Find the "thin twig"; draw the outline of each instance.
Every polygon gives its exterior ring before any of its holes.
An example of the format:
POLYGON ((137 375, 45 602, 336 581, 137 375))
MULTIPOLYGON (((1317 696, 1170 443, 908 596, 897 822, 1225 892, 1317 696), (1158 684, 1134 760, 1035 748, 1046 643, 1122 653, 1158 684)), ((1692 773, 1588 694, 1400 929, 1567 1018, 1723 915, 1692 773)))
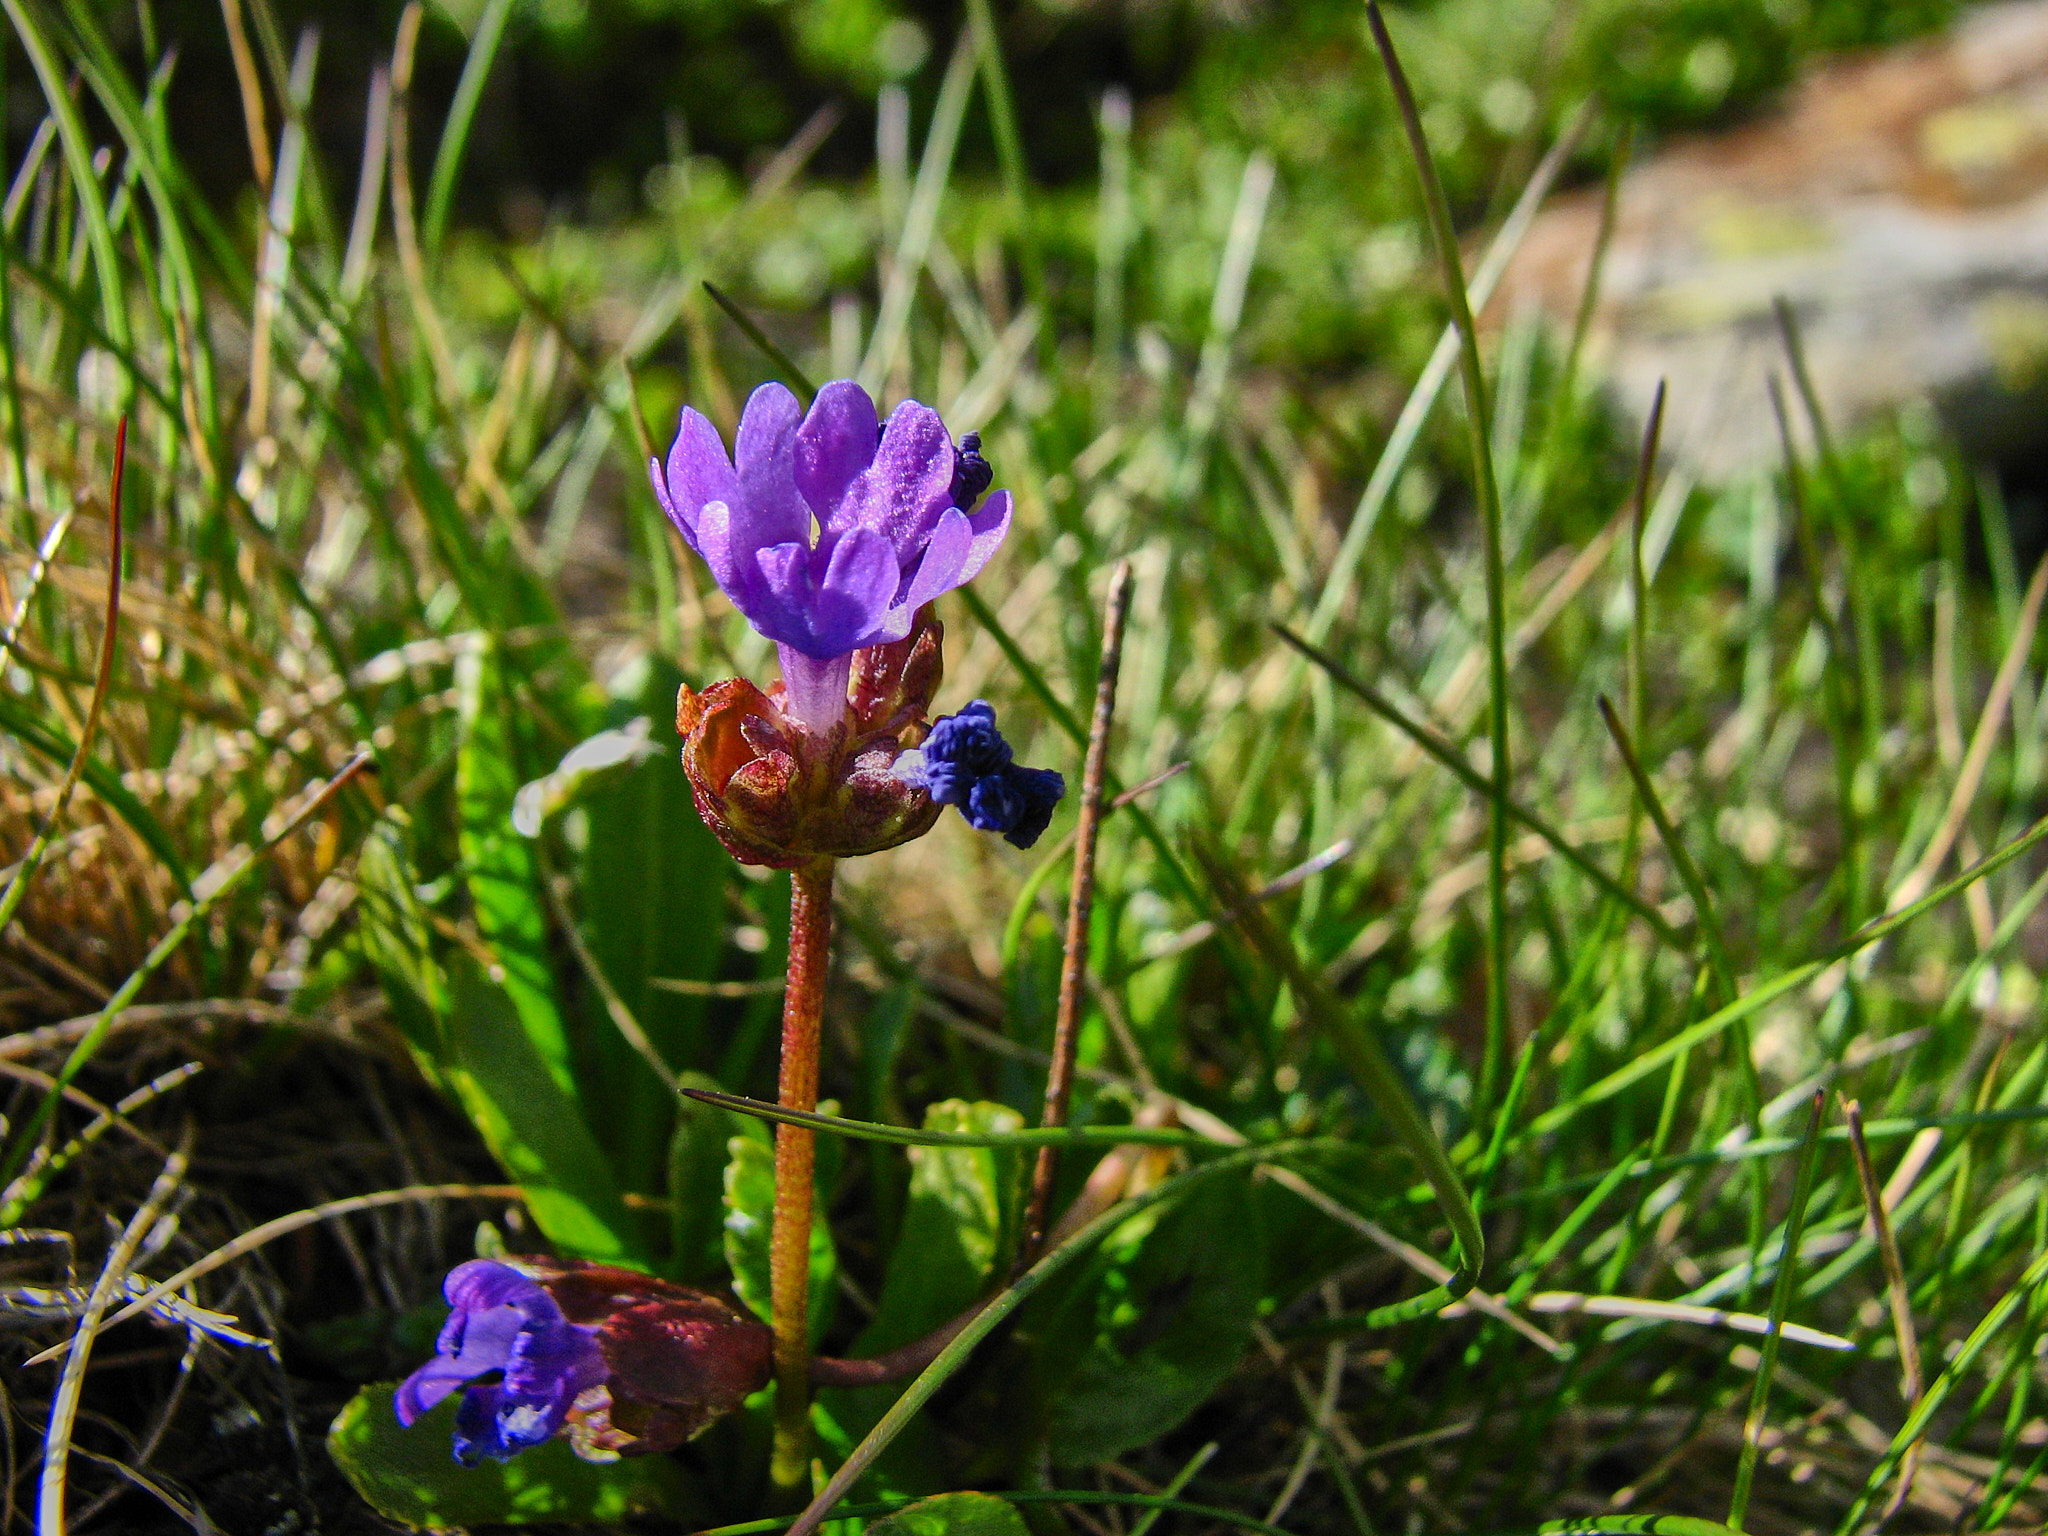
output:
MULTIPOLYGON (((1113 725, 1118 677, 1133 583, 1130 562, 1120 560, 1110 578, 1095 704, 1084 765, 1071 889, 1052 1055, 1040 1125, 1048 1130, 1064 1126, 1068 1115, 1085 979, 1100 824, 1104 808, 1109 736, 1113 725)), ((1049 1146, 1039 1150, 1016 1263, 1019 1274, 1036 1260, 1042 1249, 1058 1165, 1058 1150, 1049 1146)))

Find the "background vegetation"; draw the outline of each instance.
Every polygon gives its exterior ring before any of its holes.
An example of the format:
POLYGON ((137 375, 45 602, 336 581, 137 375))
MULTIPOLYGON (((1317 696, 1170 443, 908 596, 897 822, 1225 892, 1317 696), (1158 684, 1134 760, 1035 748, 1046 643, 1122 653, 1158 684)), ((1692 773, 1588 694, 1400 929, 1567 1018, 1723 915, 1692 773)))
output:
MULTIPOLYGON (((815 3, 116 7, 7 0, 10 131, 0 338, 0 512, 8 539, 0 840, 12 865, 5 938, 9 1363, 89 1328, 132 1273, 162 1279, 267 1219, 401 1186, 527 1184, 536 1197, 409 1198, 304 1224, 187 1287, 275 1349, 138 1326, 7 1377, 7 1524, 67 1484, 72 1524, 121 1529, 379 1529, 320 1443, 337 1408, 429 1347, 439 1274, 472 1251, 552 1240, 748 1293, 761 1158, 743 1122, 680 1113, 662 1073, 770 1093, 784 884, 732 868, 694 819, 667 726, 677 680, 768 674, 769 655, 668 536, 639 468, 686 399, 725 424, 770 362, 704 289, 718 283, 813 377, 854 373, 980 431, 1020 520, 973 606, 951 605, 947 704, 995 699, 1024 759, 1075 769, 1110 567, 1136 573, 1112 768, 1130 786, 1182 767, 1106 826, 1077 1119, 1309 1145, 1267 1173, 1204 1178, 1096 1251, 977 1357, 863 1491, 1064 1490, 1057 1521, 1132 1534, 1147 1515, 1108 1500, 1159 1492, 1299 1531, 1476 1531, 1653 1508, 1726 1519, 1758 1380, 1748 1530, 1853 1529, 1883 1509, 1917 1447, 1898 1530, 2039 1525, 2043 1074, 2039 858, 2023 854, 1845 963, 1844 939, 2023 834, 2041 810, 2040 583, 2017 566, 1996 491, 1912 409, 1775 476, 1724 488, 1656 475, 1630 517, 1638 448, 1565 340, 1522 325, 1488 338, 1516 800, 1546 826, 1510 841, 1505 928, 1488 926, 1485 547, 1456 383, 1416 385, 1446 314, 1386 84, 1350 6, 1017 8, 985 34, 950 9, 815 3), (1361 1027, 1386 1048, 1485 1216, 1490 1299, 1389 1326, 1371 1310, 1426 1289, 1452 1237, 1346 1054, 1361 1027), (1242 869, 1309 984, 1218 925, 1194 839, 1242 869), (1889 1282, 1835 1099, 1801 1161, 1815 1091, 1860 1099, 1901 1256, 1889 1282), (92 704, 106 618, 113 426, 130 416, 120 613, 103 713, 92 704), (570 747, 641 718, 653 751, 603 774, 556 775, 570 747), (1613 698, 1671 831, 1629 779, 1596 702, 1613 698), (1325 648, 1374 698, 1276 639, 1276 620, 1325 648), (359 748, 376 768, 291 820, 359 748), (1773 1307, 1802 1327, 1767 1364, 1757 1331, 1773 1307), (1495 933, 1510 963, 1502 1014, 1484 988, 1495 933)), ((1000 1132, 1037 1113, 1058 968, 1064 844, 1020 856, 953 823, 849 872, 825 1088, 856 1119, 1000 1132)), ((1450 0, 1393 17, 1457 213, 1482 249, 1584 98, 1596 101, 1569 174, 1597 177, 1625 125, 1654 134, 1762 105, 1801 55, 1935 24, 1932 6, 1596 3, 1566 11, 1450 0)), ((833 1351, 883 1347, 945 1315, 1006 1263, 1016 1154, 845 1144, 826 1181, 835 1237, 820 1336, 833 1351)), ((697 1527, 758 1514, 761 1420, 741 1416, 692 1447, 646 1496, 697 1527)), ((1165 1151, 1068 1159, 1066 1179, 1141 1194, 1183 1165, 1165 1151)), ((840 1457, 881 1403, 827 1400, 824 1456, 840 1457)))

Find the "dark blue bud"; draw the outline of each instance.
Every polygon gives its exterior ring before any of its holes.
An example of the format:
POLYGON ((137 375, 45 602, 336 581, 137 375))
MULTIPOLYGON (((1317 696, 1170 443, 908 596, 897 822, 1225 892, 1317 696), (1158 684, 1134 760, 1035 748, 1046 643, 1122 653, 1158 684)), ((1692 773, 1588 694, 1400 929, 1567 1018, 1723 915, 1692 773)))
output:
POLYGON ((926 787, 935 802, 965 807, 975 782, 1000 771, 1012 762, 1012 750, 997 728, 993 707, 978 699, 954 715, 941 718, 933 726, 922 747, 926 787))
POLYGON ((1022 804, 1013 825, 1004 832, 1005 839, 1020 849, 1030 848, 1048 827, 1053 813, 1065 792, 1064 778, 1058 771, 1013 765, 1005 770, 1004 777, 1011 792, 1022 804))
POLYGON ((1029 848, 1042 835, 1066 787, 1059 772, 1015 765, 1012 750, 997 728, 992 706, 976 699, 958 713, 936 721, 921 747, 917 775, 934 802, 956 806, 975 829, 1000 834, 1018 848, 1029 848))
POLYGON ((1013 829, 1024 810, 1024 802, 1005 771, 976 780, 970 788, 961 809, 968 822, 978 830, 1008 835, 1013 829))
POLYGON ((982 457, 980 451, 981 441, 978 433, 963 434, 957 449, 950 493, 953 505, 963 512, 970 512, 991 485, 994 477, 993 469, 982 457))

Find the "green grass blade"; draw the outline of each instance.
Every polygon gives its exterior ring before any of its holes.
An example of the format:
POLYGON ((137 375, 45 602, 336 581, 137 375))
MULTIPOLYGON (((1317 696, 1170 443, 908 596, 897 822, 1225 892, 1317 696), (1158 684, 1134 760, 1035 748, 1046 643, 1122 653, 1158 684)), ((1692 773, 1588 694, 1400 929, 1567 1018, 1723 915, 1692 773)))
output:
POLYGON ((1365 0, 1368 23, 1388 77, 1413 156, 1445 292, 1460 339, 1460 365, 1468 406, 1467 430, 1484 544, 1491 759, 1487 885, 1488 889, 1486 1031, 1474 1102, 1476 1114, 1489 1114, 1497 1098, 1508 1047, 1508 930, 1507 891, 1508 797, 1512 779, 1506 638, 1506 585, 1502 538, 1502 510, 1491 449, 1492 425, 1487 386, 1456 233, 1418 109, 1377 0, 1365 0))
POLYGON ((774 366, 799 395, 801 404, 807 409, 818 391, 808 377, 727 294, 706 278, 701 285, 713 301, 774 366))
POLYGON ((1476 1285, 1484 1269, 1485 1244, 1478 1218, 1459 1175, 1377 1039, 1306 964, 1220 855, 1203 849, 1201 856, 1221 909, 1232 914, 1235 926, 1259 957, 1285 980, 1303 1017, 1326 1037, 1351 1075, 1387 1121, 1397 1141, 1415 1158, 1447 1219, 1459 1253, 1459 1266, 1443 1297, 1425 1308, 1422 1297, 1388 1310, 1388 1322, 1439 1308, 1476 1285))
POLYGON ((707 1090, 683 1088, 682 1095, 705 1104, 770 1121, 808 1127, 856 1139, 910 1147, 1015 1148, 1139 1145, 1168 1146, 1190 1150, 1218 1148, 1219 1143, 1189 1132, 1143 1127, 1097 1126, 1018 1130, 1013 1132, 944 1132, 859 1121, 820 1113, 796 1111, 754 1099, 707 1090))
POLYGON ((1727 1523, 1732 1528, 1742 1530, 1747 1510, 1777 1356, 1798 1266, 1799 1247, 1813 1185, 1825 1099, 1824 1092, 1815 1092, 1803 1149, 1770 1304, 1769 1327, 1760 1350, 1761 1356, 1744 1425, 1743 1445, 1738 1464, 1727 1523))
POLYGON ((513 0, 488 0, 476 27, 437 148, 429 182, 423 226, 423 249, 431 256, 439 251, 443 243, 453 194, 475 115, 499 49, 513 0))
MULTIPOLYGON (((1490 796, 1492 785, 1454 746, 1427 725, 1411 717, 1378 690, 1363 681, 1323 649, 1276 621, 1270 626, 1284 640, 1453 773, 1472 792, 1490 796)), ((1507 807, 1514 818, 1549 844, 1560 856, 1599 886, 1603 892, 1627 906, 1667 943, 1683 950, 1684 940, 1656 908, 1622 884, 1569 841, 1546 820, 1511 798, 1507 807)))

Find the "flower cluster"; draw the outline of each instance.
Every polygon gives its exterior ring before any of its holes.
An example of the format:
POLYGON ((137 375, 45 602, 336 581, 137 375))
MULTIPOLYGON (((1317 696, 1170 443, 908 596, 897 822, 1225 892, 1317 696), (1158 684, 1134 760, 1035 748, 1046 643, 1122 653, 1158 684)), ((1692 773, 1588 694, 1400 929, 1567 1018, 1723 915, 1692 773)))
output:
POLYGON ((876 852, 924 834, 946 804, 957 805, 972 824, 1026 848, 1043 832, 1065 787, 1059 774, 1014 765, 985 703, 932 725, 926 716, 942 674, 942 627, 932 613, 932 600, 976 576, 1005 538, 1011 518, 1011 495, 998 489, 974 433, 954 445, 936 411, 906 400, 883 421, 859 384, 841 380, 824 386, 806 415, 782 385, 762 384, 747 401, 730 460, 713 424, 688 408, 667 461, 651 465, 656 492, 674 524, 742 614, 778 647, 783 681, 765 690, 743 678, 681 691, 676 720, 699 813, 737 859, 792 869, 818 859, 876 852))
POLYGON ((454 1455, 460 1463, 501 1460, 562 1433, 585 1460, 669 1451, 767 1384, 771 1341, 768 1329, 712 1296, 627 1270, 572 1261, 524 1257, 513 1263, 473 1259, 449 1273, 443 1291, 452 1309, 432 1357, 399 1387, 396 1414, 407 1427, 459 1388, 465 1388, 454 1428, 454 1455))

